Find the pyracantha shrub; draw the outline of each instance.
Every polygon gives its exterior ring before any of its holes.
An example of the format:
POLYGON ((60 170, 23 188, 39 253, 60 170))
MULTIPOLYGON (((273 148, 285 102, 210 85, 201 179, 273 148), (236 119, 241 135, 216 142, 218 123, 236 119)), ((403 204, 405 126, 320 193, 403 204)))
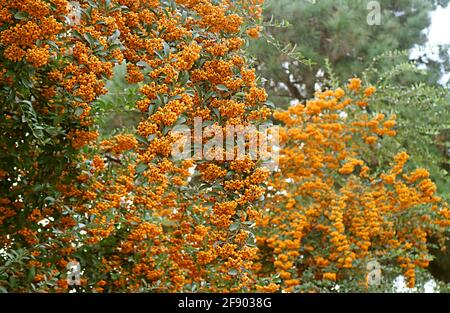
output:
MULTIPOLYGON (((28 179, 24 189, 16 192, 17 197, 5 193, 3 201, 9 214, 3 224, 5 230, 2 242, 9 250, 24 244, 39 247, 29 264, 31 274, 19 273, 14 280, 30 279, 35 289, 59 291, 67 290, 66 267, 71 260, 78 260, 90 279, 82 280, 82 288, 101 290, 145 290, 168 291, 193 290, 246 290, 255 282, 250 267, 257 251, 253 241, 247 244, 246 232, 234 226, 239 221, 250 225, 254 203, 265 191, 261 185, 269 175, 252 160, 195 162, 172 160, 170 147, 178 139, 170 130, 178 124, 191 125, 195 117, 201 117, 205 123, 221 129, 229 125, 248 125, 265 121, 271 112, 265 107, 266 93, 256 85, 256 74, 246 66, 247 61, 241 50, 248 35, 256 36, 253 23, 261 14, 260 1, 80 1, 71 11, 68 1, 54 1, 4 2, 3 7, 7 20, 2 24, 3 56, 9 62, 6 67, 22 66, 27 69, 38 69, 31 82, 44 80, 52 91, 42 105, 51 106, 61 103, 64 108, 56 118, 71 126, 61 130, 62 152, 83 149, 84 153, 67 161, 60 175, 71 183, 59 181, 54 195, 43 205, 21 200, 22 193, 34 192, 28 179), (95 111, 95 99, 105 91, 103 79, 111 74, 112 65, 123 60, 127 61, 127 80, 131 83, 143 83, 136 106, 143 114, 135 135, 118 135, 97 145, 98 132, 91 124, 90 111, 95 111), (239 193, 222 187, 226 180, 246 180, 247 191, 239 193), (22 211, 27 225, 17 224, 17 211, 23 205, 30 206, 22 211), (193 188, 186 187, 188 177, 196 182, 193 188), (99 149, 99 153, 89 155, 90 151, 99 149)), ((18 176, 14 169, 7 175, 5 190, 14 190, 14 180, 25 181, 25 174, 18 176)), ((35 95, 27 94, 30 106, 36 111, 35 95)), ((16 74, 9 71, 4 76, 14 81, 16 74)), ((23 125, 24 131, 33 130, 32 126, 23 125)), ((12 143, 21 139, 11 134, 12 143)), ((19 284, 18 290, 26 290, 23 284, 19 284)), ((48 179, 39 172, 35 176, 48 179)), ((24 116, 17 111, 18 120, 24 116)))
MULTIPOLYGON (((2 133, 0 167, 0 248, 5 265, 0 267, 0 288, 9 291, 67 292, 71 288, 93 292, 128 291, 254 291, 301 290, 306 267, 313 279, 341 280, 352 275, 364 277, 363 263, 373 256, 391 262, 394 251, 401 251, 399 262, 412 282, 415 267, 425 267, 428 260, 426 237, 448 227, 448 210, 434 194, 434 187, 424 170, 402 173, 407 154, 399 154, 390 173, 372 175, 358 149, 376 145, 378 136, 392 136, 395 122, 382 116, 345 119, 339 113, 356 114, 343 90, 327 91, 305 105, 292 106, 287 112, 276 112, 273 117, 281 123, 280 171, 271 176, 258 160, 213 158, 177 159, 170 152, 180 138, 174 130, 180 124, 192 128, 197 117, 218 133, 223 133, 227 126, 246 126, 270 123, 271 109, 243 50, 247 39, 258 35, 257 21, 261 13, 261 0, 233 1, 191 0, 163 1, 108 0, 100 1, 31 0, 27 1, 0 1, 0 47, 2 112, 0 123, 2 133), (105 93, 105 80, 111 76, 113 66, 126 61, 128 83, 140 86, 135 108, 140 112, 140 121, 135 130, 100 138, 92 115, 99 113, 97 98, 105 93), (66 267, 76 261, 81 267, 79 284, 70 287, 66 267)), ((356 102, 357 107, 365 107, 374 88, 367 88, 356 102)), ((194 132, 192 136, 206 147, 211 135, 204 131, 200 137, 194 132)), ((207 155, 223 156, 224 151, 214 146, 201 152, 207 155)), ((353 79, 348 89, 359 92, 361 82, 353 79)))
POLYGON ((404 274, 409 287, 414 287, 416 271, 427 267, 431 257, 426 240, 435 235, 444 241, 444 233, 450 225, 450 212, 448 206, 436 193, 436 188, 425 168, 408 169, 407 162, 409 157, 406 152, 399 152, 393 160, 389 172, 372 173, 370 162, 384 136, 395 136, 395 116, 388 117, 381 114, 368 114, 367 109, 376 87, 370 86, 362 89, 362 81, 356 78, 350 80, 346 91, 340 88, 316 93, 315 98, 303 104, 297 103, 286 110, 274 112, 274 117, 282 123, 279 171, 273 175, 259 227, 258 242, 260 249, 260 275, 278 274, 281 279, 281 286, 290 291, 311 291, 330 290, 335 282, 354 290, 366 290, 371 286, 367 280, 371 262, 378 262, 388 286, 397 275, 404 274))

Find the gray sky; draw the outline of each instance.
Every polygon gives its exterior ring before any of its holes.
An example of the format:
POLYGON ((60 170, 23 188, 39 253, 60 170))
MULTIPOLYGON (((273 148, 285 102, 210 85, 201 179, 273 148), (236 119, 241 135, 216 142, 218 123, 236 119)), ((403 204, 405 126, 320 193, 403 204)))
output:
POLYGON ((428 31, 428 36, 430 44, 434 45, 439 44, 450 44, 450 5, 445 8, 440 7, 435 11, 431 13, 432 23, 428 31))
MULTIPOLYGON (((426 55, 428 58, 436 60, 439 59, 438 50, 437 45, 450 44, 450 5, 444 8, 440 6, 434 11, 430 13, 431 19, 431 24, 429 28, 423 31, 427 34, 429 40, 425 47, 416 47, 411 50, 411 56, 416 57, 419 55, 426 55)), ((441 84, 445 85, 449 82, 450 78, 450 73, 444 73, 440 80, 441 84)), ((449 55, 450 58, 450 52, 449 55)))

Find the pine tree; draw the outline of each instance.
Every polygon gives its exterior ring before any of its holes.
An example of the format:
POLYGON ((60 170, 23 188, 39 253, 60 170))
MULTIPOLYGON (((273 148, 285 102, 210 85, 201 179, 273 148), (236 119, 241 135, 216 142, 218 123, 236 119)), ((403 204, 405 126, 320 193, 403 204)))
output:
MULTIPOLYGON (((277 1, 268 1, 265 12, 266 20, 287 21, 290 25, 286 27, 276 27, 272 22, 265 28, 267 35, 274 38, 283 45, 289 44, 296 45, 298 51, 315 64, 306 65, 289 57, 288 53, 283 53, 267 44, 266 38, 262 38, 251 46, 251 54, 255 55, 259 71, 267 80, 265 87, 277 105, 287 104, 292 98, 303 100, 313 97, 315 84, 325 65, 326 60, 330 61, 341 82, 345 82, 349 77, 366 69, 374 58, 387 51, 404 50, 426 43, 427 38, 423 30, 430 25, 429 13, 438 6, 436 1, 411 0, 401 0, 369 1, 365 0, 313 1, 303 1, 281 0, 277 1), (380 8, 380 17, 376 15, 380 8), (378 2, 380 7, 372 4, 378 2)), ((422 57, 417 60, 430 68, 427 81, 434 83, 439 79, 441 67, 435 62, 422 57)), ((400 80, 404 83, 419 80, 412 75, 400 80)), ((438 2, 442 5, 448 4, 448 0, 438 2)), ((425 79, 420 76, 420 82, 425 79)))

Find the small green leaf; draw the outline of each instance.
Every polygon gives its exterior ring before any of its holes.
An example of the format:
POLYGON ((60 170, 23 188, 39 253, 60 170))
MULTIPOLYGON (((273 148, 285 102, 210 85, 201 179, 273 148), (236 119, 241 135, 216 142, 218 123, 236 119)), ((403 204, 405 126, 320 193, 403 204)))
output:
POLYGON ((216 86, 217 89, 221 91, 227 92, 230 90, 225 86, 226 85, 220 84, 216 86))
POLYGON ((44 202, 46 202, 51 205, 55 203, 56 200, 54 200, 56 199, 50 196, 46 197, 46 199, 45 197, 44 202))
POLYGON ((135 135, 136 139, 140 142, 144 144, 148 145, 148 140, 142 136, 138 135, 135 135))
POLYGON ((138 164, 136 168, 136 172, 140 174, 141 173, 142 173, 148 168, 147 164, 143 163, 139 163, 141 164, 138 164))
POLYGON ((111 36, 110 39, 111 42, 115 42, 120 36, 121 33, 120 32, 117 28, 111 36))
POLYGON ((248 239, 247 237, 246 243, 248 246, 255 247, 256 245, 256 239, 254 234, 250 232, 248 234, 248 239))
POLYGON ((178 125, 185 124, 187 120, 188 119, 184 116, 180 116, 176 122, 175 125, 178 125))
POLYGON ((164 135, 167 135, 168 133, 172 128, 171 126, 165 126, 162 131, 163 136, 164 135))
POLYGON ((150 68, 150 67, 148 63, 142 60, 140 62, 139 60, 136 64, 137 66, 146 68, 150 68))
POLYGON ((203 122, 202 127, 205 128, 210 126, 214 124, 216 122, 212 120, 208 120, 208 121, 203 122))
POLYGON ((31 283, 33 281, 36 274, 36 270, 34 266, 32 267, 31 267, 28 273, 27 278, 28 283, 31 283))
POLYGON ((179 77, 179 83, 184 86, 188 82, 190 77, 189 78, 189 73, 187 71, 183 71, 179 74, 178 79, 179 77))
POLYGON ((157 55, 160 60, 164 60, 164 56, 160 54, 157 50, 155 50, 155 54, 157 55))
POLYGON ((59 50, 59 47, 54 41, 48 40, 47 43, 56 50, 59 50))
POLYGON ((215 114, 220 122, 221 119, 220 112, 218 108, 212 108, 212 110, 215 114))
POLYGON ((168 42, 163 42, 163 49, 164 57, 167 58, 170 56, 170 46, 166 43, 168 42))
POLYGON ((196 96, 195 95, 195 90, 191 89, 187 89, 186 88, 185 93, 191 96, 192 97, 196 96))
POLYGON ((85 33, 84 36, 85 39, 87 40, 91 47, 95 46, 96 42, 96 41, 93 36, 89 33, 85 33))
POLYGON ((24 20, 29 17, 29 14, 27 12, 19 11, 18 12, 14 14, 14 18, 18 20, 24 20))
POLYGON ((234 232, 238 230, 240 226, 240 223, 238 222, 236 222, 234 223, 229 226, 229 230, 230 232, 234 232))
POLYGON ((84 113, 84 108, 80 107, 77 107, 75 110, 75 115, 79 117, 80 116, 84 113))
POLYGON ((239 272, 235 269, 230 269, 228 272, 229 275, 236 276, 238 273, 239 272))
POLYGON ((183 25, 184 24, 187 18, 187 12, 188 14, 187 10, 183 10, 182 15, 181 21, 183 25))

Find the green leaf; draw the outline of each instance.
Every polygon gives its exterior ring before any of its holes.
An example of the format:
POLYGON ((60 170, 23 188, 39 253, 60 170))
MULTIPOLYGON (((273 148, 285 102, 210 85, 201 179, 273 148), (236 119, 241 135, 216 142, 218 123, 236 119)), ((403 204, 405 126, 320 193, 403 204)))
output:
POLYGON ((138 164, 136 168, 136 172, 139 174, 143 173, 148 167, 147 164, 143 163, 139 163, 141 164, 138 164))
POLYGON ((238 230, 240 226, 240 223, 238 222, 236 222, 234 223, 229 226, 229 230, 230 232, 234 232, 238 230))
POLYGON ((185 92, 187 94, 191 96, 192 97, 196 96, 195 95, 195 89, 194 91, 191 87, 190 89, 186 89, 185 92))
POLYGON ((144 144, 148 145, 148 140, 142 136, 138 135, 135 135, 136 139, 140 142, 144 144))
POLYGON ((183 10, 182 15, 181 21, 183 25, 184 24, 187 18, 187 12, 188 14, 187 10, 183 10))
POLYGON ((18 12, 14 14, 14 18, 18 20, 24 20, 28 18, 29 16, 29 14, 27 12, 19 11, 18 12))
POLYGON ((172 128, 171 126, 165 126, 162 131, 163 136, 164 135, 167 135, 168 133, 172 128))
POLYGON ((216 88, 221 91, 228 92, 229 90, 225 85, 221 84, 217 85, 216 84, 216 88))
POLYGON ((30 283, 33 281, 36 274, 36 270, 34 266, 32 267, 31 267, 28 273, 27 278, 27 282, 30 283))
POLYGON ((214 124, 216 122, 212 120, 207 120, 209 121, 206 121, 202 123, 202 127, 205 128, 214 124))
POLYGON ((109 39, 110 39, 111 42, 115 42, 120 36, 121 33, 120 32, 118 29, 116 29, 109 39))
POLYGON ((190 77, 188 72, 187 71, 183 71, 179 74, 178 79, 179 77, 179 83, 184 86, 188 82, 190 77))
POLYGON ((140 62, 139 60, 136 64, 137 66, 146 68, 150 68, 150 65, 146 62, 142 60, 140 62))
POLYGON ((94 47, 96 45, 96 41, 93 36, 89 33, 85 33, 84 36, 84 37, 88 42, 91 47, 94 47))
POLYGON ((81 107, 77 107, 75 110, 74 114, 79 117, 80 116, 84 113, 84 108, 81 107))
POLYGON ((248 246, 255 247, 256 245, 256 240, 255 235, 251 232, 248 233, 248 239, 247 237, 246 243, 248 246))
POLYGON ((267 101, 266 104, 267 106, 271 108, 275 108, 275 104, 271 101, 267 101))
POLYGON ((175 121, 175 125, 181 125, 186 123, 187 119, 185 116, 180 116, 176 122, 175 121))
POLYGON ((236 276, 238 273, 239 272, 235 269, 230 269, 228 272, 229 275, 236 276))
POLYGON ((212 108, 212 110, 215 114, 220 122, 221 119, 220 112, 218 108, 212 108))
POLYGON ((48 40, 47 43, 56 50, 59 50, 59 46, 53 41, 52 40, 48 40))
POLYGON ((164 58, 167 59, 170 55, 170 46, 165 42, 163 42, 163 48, 164 58))
POLYGON ((56 199, 50 196, 47 196, 44 200, 44 202, 48 202, 50 205, 54 204, 56 200, 54 200, 56 199))

